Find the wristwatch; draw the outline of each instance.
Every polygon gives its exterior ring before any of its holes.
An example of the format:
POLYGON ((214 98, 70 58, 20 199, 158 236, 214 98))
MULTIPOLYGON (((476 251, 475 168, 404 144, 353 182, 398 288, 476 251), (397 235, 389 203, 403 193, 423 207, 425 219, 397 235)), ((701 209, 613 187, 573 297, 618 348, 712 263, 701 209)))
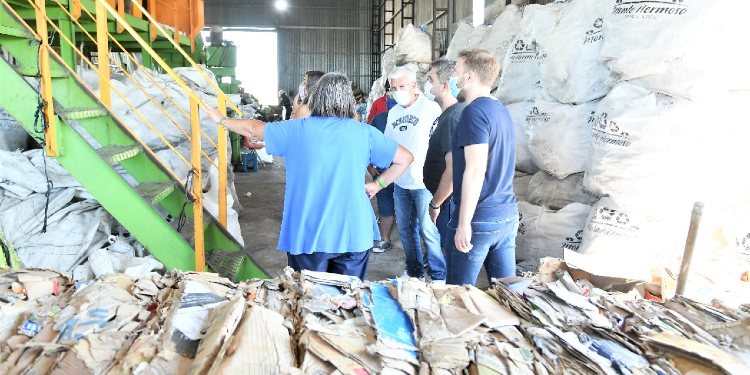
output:
POLYGON ((429 208, 435 210, 441 209, 440 208, 440 206, 435 206, 431 203, 433 202, 432 201, 428 202, 429 208))

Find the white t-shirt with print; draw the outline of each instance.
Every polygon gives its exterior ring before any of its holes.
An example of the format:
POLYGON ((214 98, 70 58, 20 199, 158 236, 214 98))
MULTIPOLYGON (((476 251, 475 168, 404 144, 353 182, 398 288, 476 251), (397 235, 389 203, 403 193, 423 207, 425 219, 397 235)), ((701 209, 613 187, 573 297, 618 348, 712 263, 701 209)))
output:
POLYGON ((429 143, 429 139, 435 127, 437 119, 441 114, 441 108, 437 103, 420 94, 416 102, 407 108, 397 105, 390 109, 384 134, 394 140, 413 154, 414 160, 403 175, 395 182, 400 188, 413 190, 426 188, 423 181, 423 168, 429 143))

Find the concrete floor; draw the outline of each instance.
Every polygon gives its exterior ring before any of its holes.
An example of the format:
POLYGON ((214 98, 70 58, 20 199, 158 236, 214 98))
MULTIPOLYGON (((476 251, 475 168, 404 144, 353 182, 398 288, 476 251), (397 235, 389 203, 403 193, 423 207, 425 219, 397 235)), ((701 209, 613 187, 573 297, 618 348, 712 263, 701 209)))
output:
MULTIPOLYGON (((279 275, 287 264, 286 254, 277 250, 278 240, 283 209, 283 203, 285 184, 285 176, 283 160, 277 158, 273 164, 260 165, 259 172, 237 173, 235 177, 235 184, 236 190, 244 209, 239 218, 240 224, 246 247, 251 253, 255 261, 272 277, 279 275)), ((368 269, 368 280, 381 280, 397 277, 403 274, 405 270, 405 258, 395 226, 392 236, 394 247, 385 253, 371 254, 368 269)), ((488 285, 483 271, 478 280, 478 286, 482 287, 488 285)))

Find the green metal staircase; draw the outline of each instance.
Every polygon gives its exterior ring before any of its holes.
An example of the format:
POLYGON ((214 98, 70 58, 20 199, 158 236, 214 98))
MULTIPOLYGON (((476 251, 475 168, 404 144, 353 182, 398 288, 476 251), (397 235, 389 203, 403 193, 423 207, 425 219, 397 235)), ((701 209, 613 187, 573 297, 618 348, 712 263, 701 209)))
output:
MULTIPOLYGON (((183 186, 178 177, 162 164, 153 152, 138 141, 138 137, 129 130, 75 74, 75 70, 56 53, 51 53, 49 66, 53 103, 56 120, 55 133, 46 136, 55 138, 58 150, 55 159, 95 197, 101 205, 158 259, 169 269, 196 270, 195 238, 201 239, 194 233, 182 234, 164 217, 166 213, 177 219, 182 212, 189 218, 193 217, 193 201, 196 197, 190 187, 183 186), (133 186, 116 171, 115 166, 121 166, 137 184, 133 186)), ((43 140, 45 133, 35 128, 35 113, 40 96, 38 73, 40 69, 38 49, 40 42, 25 20, 29 11, 16 12, 16 7, 0 0, 0 43, 3 53, 0 63, 0 79, 5 93, 0 94, 0 105, 20 123, 32 137, 43 140)), ((252 261, 249 253, 237 243, 208 211, 203 210, 203 241, 209 268, 237 280, 267 277, 266 273, 252 261)))

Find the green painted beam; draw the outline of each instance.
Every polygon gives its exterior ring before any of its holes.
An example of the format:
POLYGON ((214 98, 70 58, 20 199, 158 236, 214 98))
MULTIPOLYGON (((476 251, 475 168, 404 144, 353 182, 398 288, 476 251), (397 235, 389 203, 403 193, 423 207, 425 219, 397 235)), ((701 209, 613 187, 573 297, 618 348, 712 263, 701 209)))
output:
MULTIPOLYGON (((61 56, 65 62, 69 66, 75 66, 76 64, 77 56, 74 50, 73 46, 61 40, 60 44, 60 48, 61 56)), ((67 39, 71 41, 73 45, 77 45, 77 39, 75 33, 75 27, 74 23, 70 20, 66 18, 59 21, 59 25, 60 29, 64 32, 67 39)))
MULTIPOLYGON (((67 15, 55 2, 47 3, 46 13, 47 11, 47 17, 53 20, 70 19, 67 15)), ((34 9, 15 9, 19 16, 28 22, 33 26, 35 18, 35 13, 34 9)))

